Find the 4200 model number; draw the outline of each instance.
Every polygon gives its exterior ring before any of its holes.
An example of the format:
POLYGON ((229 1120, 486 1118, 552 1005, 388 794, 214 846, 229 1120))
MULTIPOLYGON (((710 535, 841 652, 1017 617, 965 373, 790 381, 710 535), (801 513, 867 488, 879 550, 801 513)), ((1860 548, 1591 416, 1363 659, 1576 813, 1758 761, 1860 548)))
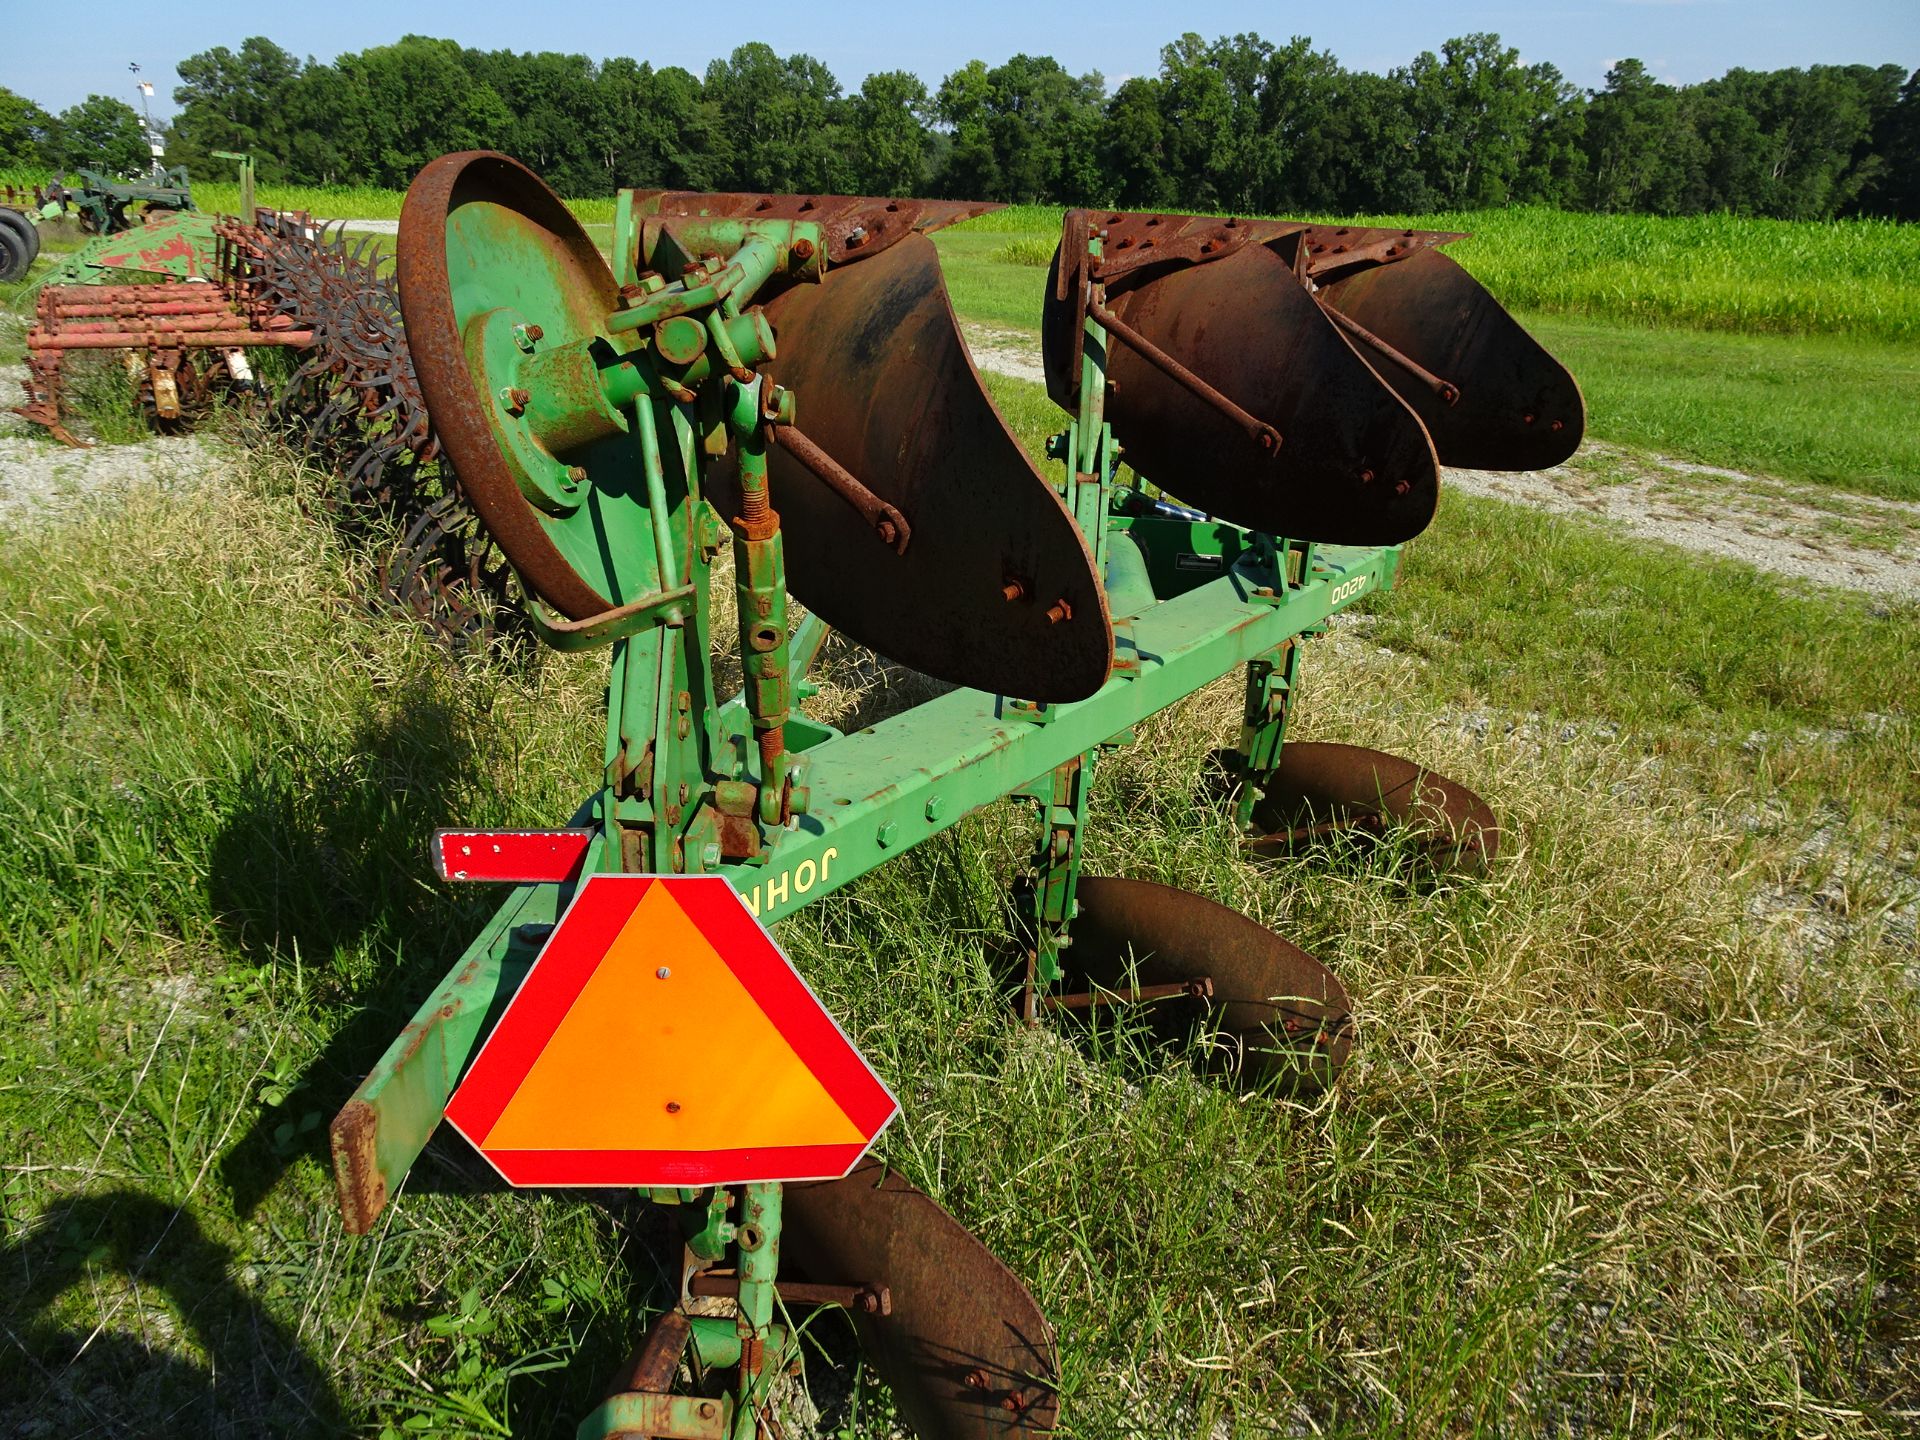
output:
POLYGON ((1330 593, 1329 602, 1330 606, 1337 606, 1356 596, 1365 590, 1371 578, 1370 574, 1362 572, 1336 585, 1330 593))

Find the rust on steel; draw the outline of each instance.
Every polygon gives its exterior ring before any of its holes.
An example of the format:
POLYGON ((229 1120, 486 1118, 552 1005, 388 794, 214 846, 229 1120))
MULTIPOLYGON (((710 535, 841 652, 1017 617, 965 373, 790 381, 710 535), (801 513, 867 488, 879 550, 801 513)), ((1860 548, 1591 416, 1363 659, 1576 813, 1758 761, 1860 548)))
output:
POLYGON ((1397 543, 1419 533, 1434 512, 1441 463, 1500 469, 1536 469, 1567 458, 1584 430, 1584 405, 1570 376, 1467 273, 1438 251, 1459 233, 1135 212, 1075 211, 1066 216, 1042 323, 1048 391, 1059 404, 1076 403, 1087 317, 1105 325, 1116 343, 1108 364, 1108 418, 1133 464, 1173 494, 1236 523, 1298 538, 1353 543, 1397 543), (1245 414, 1287 437, 1289 443, 1275 464, 1245 414))
POLYGON ((869 1158, 842 1181, 788 1186, 784 1198, 783 1257, 816 1280, 861 1275, 891 1295, 891 1313, 850 1312, 868 1360, 890 1387, 911 1431, 925 1440, 1020 1440, 1053 1432, 1057 1422, 1057 1352, 1051 1327, 1023 1283, 957 1220, 905 1179, 869 1158))
POLYGON ((678 1369, 692 1337, 691 1321, 683 1310, 670 1309, 658 1317, 649 1328, 638 1347, 623 1365, 606 1392, 609 1396, 625 1393, 667 1394, 673 1389, 678 1369))
POLYGON ((1248 428, 1126 346, 1110 346, 1106 415, 1132 466, 1180 499, 1242 526, 1297 538, 1360 544, 1399 543, 1424 530, 1438 503, 1439 461, 1424 429, 1409 407, 1376 377, 1295 276, 1288 260, 1269 245, 1243 241, 1199 255, 1207 240, 1189 235, 1173 262, 1134 266, 1101 283, 1099 268, 1084 280, 1080 298, 1048 299, 1042 317, 1048 388, 1056 402, 1071 405, 1078 385, 1062 364, 1093 287, 1104 283, 1104 308, 1286 439, 1277 453, 1262 446, 1248 428))
POLYGON ((1468 787, 1401 757, 1360 746, 1328 742, 1289 742, 1253 810, 1252 821, 1258 834, 1251 843, 1255 853, 1269 857, 1293 853, 1332 835, 1380 836, 1396 832, 1423 862, 1437 869, 1479 873, 1497 856, 1501 832, 1491 808, 1468 787))
POLYGON ((1141 357, 1204 400, 1246 430, 1260 448, 1269 452, 1278 451, 1283 439, 1272 427, 1251 414, 1214 388, 1172 356, 1161 350, 1116 315, 1097 303, 1089 303, 1086 312, 1141 357))
POLYGON ((549 188, 524 165, 492 152, 461 152, 440 157, 419 172, 404 200, 396 247, 396 264, 407 345, 440 442, 457 467, 464 490, 485 527, 533 594, 571 621, 588 620, 616 608, 616 602, 588 585, 555 546, 514 479, 494 437, 483 398, 476 393, 454 304, 447 250, 448 219, 465 204, 496 204, 521 218, 550 261, 556 287, 587 326, 617 308, 620 296, 611 271, 586 233, 549 188))
POLYGON ((1196 1029, 1217 1031, 1218 1041, 1206 1050, 1209 1067, 1237 1074, 1243 1082, 1313 1087, 1328 1084, 1345 1064, 1352 1044, 1348 996, 1335 975, 1317 959, 1243 914, 1193 892, 1141 880, 1083 877, 1078 884, 1073 946, 1062 956, 1071 980, 1088 989, 1122 993, 1135 986, 1152 988, 1184 986, 1203 976, 1210 984, 1208 994, 1160 999, 1142 1011, 1155 1034, 1172 1043, 1188 1040, 1196 1029))
POLYGON ((769 424, 766 428, 771 439, 798 460, 866 520, 880 539, 898 554, 904 554, 911 539, 911 526, 898 510, 877 497, 796 426, 769 424))
MULTIPOLYGON (((836 1306, 869 1314, 888 1315, 892 1313, 891 1291, 886 1287, 871 1285, 825 1284, 795 1281, 780 1281, 776 1287, 780 1302, 790 1305, 819 1306, 836 1306)), ((687 1293, 696 1298, 738 1298, 740 1283, 738 1275, 701 1271, 688 1278, 687 1293)))
POLYGON ((1354 323, 1415 368, 1390 360, 1380 368, 1381 378, 1406 400, 1428 430, 1443 463, 1456 467, 1502 470, 1535 470, 1561 463, 1575 451, 1584 432, 1585 402, 1573 377, 1458 264, 1430 247, 1408 253, 1391 263, 1348 268, 1319 282, 1316 297, 1329 313, 1354 323), (1457 384, 1458 398, 1450 401, 1431 386, 1427 371, 1457 384))
POLYGON ((962 220, 1004 208, 1000 203, 929 200, 899 197, 636 190, 631 193, 635 214, 667 216, 714 216, 728 218, 804 221, 818 225, 825 240, 829 265, 842 264, 882 252, 908 235, 929 233, 962 220))
MULTIPOLYGON (((935 247, 923 234, 908 234, 881 253, 829 272, 821 284, 795 285, 768 303, 765 310, 780 339, 779 356, 766 367, 772 379, 793 392, 804 431, 868 491, 912 521, 912 544, 903 555, 873 558, 868 522, 783 445, 768 454, 773 502, 783 517, 789 590, 807 609, 860 644, 939 679, 1030 700, 1069 701, 1089 696, 1105 682, 1113 660, 1113 634, 1104 591, 1085 540, 1062 501, 994 408, 968 353, 948 302, 935 247)), ((721 461, 714 474, 715 504, 732 505, 732 462, 721 461)))
POLYGON ((351 1099, 338 1113, 330 1126, 330 1142, 335 1174, 337 1200, 346 1232, 357 1235, 369 1233, 387 1200, 386 1184, 377 1161, 376 1146, 378 1118, 374 1108, 361 1099, 351 1099))

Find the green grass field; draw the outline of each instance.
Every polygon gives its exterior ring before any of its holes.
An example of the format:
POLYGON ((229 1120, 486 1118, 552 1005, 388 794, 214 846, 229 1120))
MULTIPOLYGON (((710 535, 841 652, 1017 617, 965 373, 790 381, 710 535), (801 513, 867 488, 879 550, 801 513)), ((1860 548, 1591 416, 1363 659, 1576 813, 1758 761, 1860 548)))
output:
MULTIPOLYGON (((1062 1332, 1071 1435, 1259 1435, 1295 1423, 1330 1434, 1902 1435, 1919 1409, 1920 1004, 1886 878, 1920 810, 1910 678, 1920 661, 1920 613, 1781 588, 1737 567, 1692 565, 1519 509, 1452 497, 1391 596, 1309 654, 1300 732, 1416 753, 1484 792, 1510 829, 1510 849, 1487 881, 1417 884, 1388 856, 1250 864, 1197 772, 1237 723, 1237 684, 1215 686, 1160 719, 1101 774, 1089 866, 1184 884, 1243 908, 1331 961, 1358 998, 1361 1044, 1340 1089, 1310 1106, 1238 1099, 1124 1033, 1085 1038, 1009 1024, 989 958, 1026 837, 1025 811, 990 811, 781 928, 782 940, 908 1106, 886 1154, 955 1209, 1028 1280, 1062 1332)), ((485 902, 428 880, 423 838, 435 824, 549 824, 592 779, 601 672, 594 658, 445 657, 406 625, 350 602, 357 562, 299 510, 297 478, 266 451, 199 491, 118 495, 57 524, 9 523, 0 575, 0 781, 14 842, 0 873, 0 1133, 6 1133, 0 1424, 56 1413, 103 1433, 535 1435, 572 1423, 660 1293, 662 1230, 627 1204, 497 1193, 456 1139, 438 1141, 374 1238, 348 1242, 332 1212, 323 1122, 481 918, 485 902)), ((835 1435, 884 1436, 885 1397, 868 1387, 835 1435)))
MULTIPOLYGON (((1359 1043, 1338 1089, 1310 1104, 1233 1095, 1127 1030, 1013 1025, 995 965, 1004 897, 1032 842, 1026 809, 988 810, 778 928, 781 941, 905 1105, 884 1153, 949 1206, 1027 1281, 1061 1333, 1068 1437, 1115 1437, 1912 1436, 1920 1414, 1920 607, 1813 588, 1623 540, 1598 527, 1449 491, 1390 592, 1308 648, 1295 733, 1413 754, 1480 791, 1502 818, 1507 848, 1485 879, 1423 880, 1391 849, 1250 862, 1200 770, 1239 725, 1235 677, 1175 706, 1100 768, 1088 868, 1178 883, 1238 907, 1326 959, 1355 996, 1359 1043)), ((357 597, 368 564, 302 505, 321 482, 282 450, 236 431, 215 439, 206 477, 163 474, 52 511, 0 505, 0 907, 0 1434, 526 1436, 568 1432, 663 1296, 675 1252, 658 1213, 617 1197, 501 1192, 457 1136, 435 1141, 373 1237, 348 1239, 334 1214, 324 1124, 486 916, 489 897, 434 882, 424 842, 442 824, 551 826, 599 772, 603 659, 506 650, 453 657, 357 597)), ((1597 435, 1706 461, 1896 495, 1918 494, 1912 337, 1845 323, 1782 334, 1654 323, 1530 296, 1522 314, 1586 384, 1597 435)), ((1031 331, 1042 270, 999 254, 1048 217, 1012 214, 940 237, 957 311, 972 322, 1031 331)), ((885 1391, 823 1363, 808 1367, 832 1440, 889 1440, 885 1391)), ((986 376, 1000 410, 1035 454, 1060 417, 1036 384, 986 376)), ((871 669, 844 657, 829 674, 827 718, 888 705, 871 669)))

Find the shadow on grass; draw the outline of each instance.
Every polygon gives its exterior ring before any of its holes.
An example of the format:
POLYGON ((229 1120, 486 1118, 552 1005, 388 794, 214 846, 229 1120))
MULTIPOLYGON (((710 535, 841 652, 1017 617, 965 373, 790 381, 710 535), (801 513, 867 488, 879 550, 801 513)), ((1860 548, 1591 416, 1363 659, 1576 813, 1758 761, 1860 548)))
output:
POLYGON ((57 1203, 0 1256, 0 1308, 7 1343, 0 1372, 0 1431, 10 1435, 89 1433, 122 1436, 322 1436, 343 1431, 339 1402, 325 1377, 289 1330, 235 1282, 233 1253, 204 1234, 189 1211, 124 1188, 57 1203), (71 1324, 57 1314, 63 1294, 84 1285, 94 1300, 71 1324), (163 1312, 141 1290, 165 1293, 172 1308, 163 1312), (205 1359, 188 1357, 188 1338, 205 1359))
POLYGON ((386 1048, 481 921, 493 894, 451 897, 426 884, 431 831, 457 819, 475 760, 472 722, 438 685, 423 680, 360 725, 345 751, 345 762, 280 763, 256 776, 213 847, 208 878, 210 907, 233 943, 257 965, 299 965, 333 1001, 341 1021, 289 1085, 279 1106, 265 1110, 221 1161, 221 1174, 242 1217, 251 1213, 298 1155, 311 1154, 327 1165, 325 1123, 386 1048), (288 1133, 289 1118, 311 1115, 322 1121, 288 1133))

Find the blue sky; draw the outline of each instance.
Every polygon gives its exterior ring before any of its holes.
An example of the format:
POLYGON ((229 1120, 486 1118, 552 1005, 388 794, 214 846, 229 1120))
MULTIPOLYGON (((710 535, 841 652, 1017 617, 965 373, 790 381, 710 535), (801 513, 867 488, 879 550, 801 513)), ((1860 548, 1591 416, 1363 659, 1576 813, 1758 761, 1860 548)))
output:
POLYGON ((1431 0, 1354 0, 1335 6, 1289 6, 1217 0, 1202 7, 1120 0, 1097 5, 1036 3, 1032 0, 956 0, 721 8, 658 23, 650 6, 632 6, 630 21, 609 20, 618 7, 505 0, 379 4, 366 0, 304 0, 298 5, 234 5, 231 0, 93 0, 85 6, 36 0, 0 0, 0 84, 57 110, 98 91, 137 101, 127 64, 137 61, 156 86, 155 118, 170 115, 175 63, 188 54, 260 33, 301 55, 328 59, 412 32, 449 37, 475 47, 619 54, 698 71, 737 42, 762 39, 784 54, 802 50, 823 60, 849 90, 873 70, 909 68, 931 83, 971 57, 995 63, 1018 51, 1052 55, 1073 70, 1099 69, 1111 82, 1156 70, 1159 47, 1190 26, 1208 36, 1252 30, 1275 42, 1303 32, 1351 68, 1385 71, 1454 35, 1481 29, 1497 31, 1527 59, 1552 61, 1577 85, 1598 86, 1611 60, 1636 55, 1665 80, 1693 83, 1737 66, 1760 69, 1819 63, 1893 63, 1920 69, 1920 0, 1512 0, 1487 6, 1431 0), (719 19, 751 15, 747 28, 728 36, 719 19))

